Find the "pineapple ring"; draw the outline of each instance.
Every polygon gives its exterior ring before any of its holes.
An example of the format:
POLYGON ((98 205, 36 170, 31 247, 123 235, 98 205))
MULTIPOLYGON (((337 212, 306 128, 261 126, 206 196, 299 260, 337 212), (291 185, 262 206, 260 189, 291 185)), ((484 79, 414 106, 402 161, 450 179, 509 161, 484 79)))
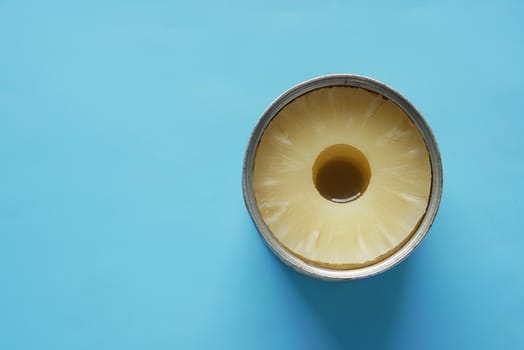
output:
POLYGON ((256 151, 253 169, 253 183, 256 202, 265 224, 280 243, 293 254, 315 265, 339 269, 350 269, 370 265, 394 253, 409 239, 423 218, 429 202, 432 178, 429 154, 422 135, 410 118, 398 105, 381 95, 361 88, 342 86, 316 89, 299 97, 282 108, 265 129, 256 151))

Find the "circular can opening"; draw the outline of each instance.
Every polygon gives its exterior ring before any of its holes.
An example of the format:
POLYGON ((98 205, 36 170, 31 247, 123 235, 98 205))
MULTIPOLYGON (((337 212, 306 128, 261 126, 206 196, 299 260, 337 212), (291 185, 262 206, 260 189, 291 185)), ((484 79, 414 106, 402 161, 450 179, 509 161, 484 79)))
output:
MULTIPOLYGON (((243 189, 246 205, 258 230, 275 254, 286 263, 298 271, 314 277, 332 280, 347 280, 368 277, 387 270, 406 258, 418 245, 427 233, 437 213, 442 191, 442 167, 438 147, 430 128, 417 110, 401 95, 390 87, 367 77, 345 74, 319 77, 299 84, 286 91, 271 104, 261 117, 250 139, 243 166, 243 189), (360 116, 366 120, 371 116, 394 125, 383 133, 380 141, 392 140, 392 146, 379 153, 374 147, 386 144, 382 142, 370 143, 375 135, 352 137, 350 133, 366 131, 358 126, 360 116), (414 163, 425 175, 416 175, 414 181, 407 181, 403 173, 408 174, 387 153, 396 151, 402 161, 414 163), (400 140, 411 135, 419 135, 422 153, 408 150, 400 140), (424 205, 419 205, 418 197, 404 188, 423 181, 424 197, 424 205), (409 212, 403 220, 413 224, 395 226, 398 220, 397 212, 416 205, 417 213, 409 212), (363 211, 374 204, 387 215, 362 215, 363 211), (384 204, 386 199, 378 191, 385 188, 392 205, 384 204), (425 163, 416 162, 411 158, 423 155, 425 163), (381 234, 387 234, 388 240, 376 240, 381 234), (397 241, 391 242, 392 232, 398 237, 397 241), (348 121, 343 126, 339 123, 341 119, 348 121), (401 132, 407 128, 411 130, 410 134, 401 132), (385 247, 376 242, 389 243, 385 247), (394 117, 400 122, 395 124, 394 117)), ((366 127, 381 125, 367 122, 366 127)))

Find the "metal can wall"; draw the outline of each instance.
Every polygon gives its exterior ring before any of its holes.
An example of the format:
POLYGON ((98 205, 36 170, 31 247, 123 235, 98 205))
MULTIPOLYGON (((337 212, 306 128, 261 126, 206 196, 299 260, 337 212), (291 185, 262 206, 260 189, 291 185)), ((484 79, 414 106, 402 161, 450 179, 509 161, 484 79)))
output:
POLYGON ((264 240, 276 255, 285 263, 298 271, 314 277, 331 280, 347 280, 368 277, 385 271, 402 261, 419 245, 429 230, 435 218, 440 202, 443 183, 442 165, 440 155, 436 141, 428 125, 422 116, 411 103, 396 91, 382 83, 366 77, 355 75, 327 75, 303 82, 286 91, 274 101, 262 115, 255 128, 250 138, 245 157, 243 168, 243 192, 245 203, 253 221, 264 240), (265 223, 256 201, 253 184, 253 170, 257 148, 264 133, 269 124, 285 106, 301 96, 318 89, 338 86, 344 86, 360 88, 376 93, 391 101, 401 108, 414 124, 422 136, 428 152, 431 170, 431 187, 427 209, 417 228, 405 243, 395 252, 381 260, 367 266, 348 269, 335 269, 314 264, 294 254, 279 242, 265 223))

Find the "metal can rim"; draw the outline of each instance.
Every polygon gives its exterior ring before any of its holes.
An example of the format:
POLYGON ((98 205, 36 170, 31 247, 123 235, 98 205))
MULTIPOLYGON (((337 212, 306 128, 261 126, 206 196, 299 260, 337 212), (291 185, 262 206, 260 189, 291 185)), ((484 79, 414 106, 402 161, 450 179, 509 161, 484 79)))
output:
POLYGON ((300 83, 290 88, 275 99, 260 117, 251 135, 244 158, 242 183, 244 200, 245 204, 258 231, 271 250, 285 263, 299 272, 310 276, 327 280, 350 280, 369 277, 384 272, 395 266, 408 257, 418 246, 427 234, 435 219, 441 200, 443 185, 443 178, 442 163, 437 143, 429 126, 418 110, 403 96, 397 91, 383 83, 365 76, 350 74, 334 74, 317 77, 300 83), (342 270, 320 267, 307 262, 294 255, 279 242, 266 225, 256 203, 252 179, 253 165, 258 144, 267 126, 283 107, 298 97, 316 89, 336 86, 348 86, 364 88, 379 94, 391 100, 404 110, 420 131, 426 144, 430 159, 432 178, 430 196, 428 206, 425 214, 417 229, 405 244, 392 254, 384 259, 370 265, 355 269, 342 270))

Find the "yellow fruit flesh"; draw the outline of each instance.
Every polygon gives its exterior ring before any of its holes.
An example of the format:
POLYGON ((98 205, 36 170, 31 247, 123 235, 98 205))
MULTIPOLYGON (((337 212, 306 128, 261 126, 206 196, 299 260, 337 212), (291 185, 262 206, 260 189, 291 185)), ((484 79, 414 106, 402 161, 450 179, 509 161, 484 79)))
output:
POLYGON ((421 134, 403 110, 394 103, 375 93, 363 89, 350 87, 333 87, 314 90, 298 98, 283 108, 266 128, 256 151, 253 173, 253 182, 256 201, 265 223, 281 244, 294 254, 317 265, 335 268, 355 268, 371 264, 389 255, 402 246, 418 226, 426 211, 431 187, 431 172, 428 152, 421 134))

